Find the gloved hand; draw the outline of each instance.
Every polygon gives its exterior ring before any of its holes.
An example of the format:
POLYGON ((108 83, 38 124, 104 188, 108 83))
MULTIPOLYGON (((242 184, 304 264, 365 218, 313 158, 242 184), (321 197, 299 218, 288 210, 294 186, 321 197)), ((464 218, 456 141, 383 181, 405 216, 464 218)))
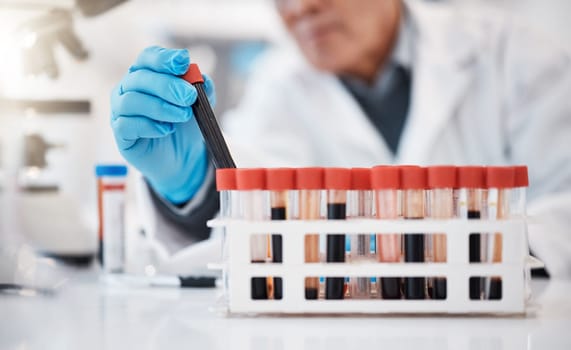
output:
MULTIPOLYGON (((188 50, 165 49, 158 47, 149 47, 142 52, 128 73, 112 92, 111 99, 111 124, 119 151, 127 161, 142 173, 156 192, 174 204, 181 204, 191 199, 203 183, 208 167, 208 160, 203 138, 193 114, 191 106, 197 100, 197 91, 192 85, 178 76, 187 72, 190 62, 188 50)), ((214 104, 215 95, 212 81, 205 76, 205 89, 211 104, 214 104)))

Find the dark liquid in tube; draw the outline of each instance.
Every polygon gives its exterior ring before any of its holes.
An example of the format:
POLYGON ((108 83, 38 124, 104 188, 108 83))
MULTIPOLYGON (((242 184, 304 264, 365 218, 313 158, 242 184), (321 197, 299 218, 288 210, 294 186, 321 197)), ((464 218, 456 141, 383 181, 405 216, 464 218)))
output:
MULTIPOLYGON (((272 262, 277 263, 281 263, 283 260, 282 243, 282 239, 281 235, 274 234, 271 236, 272 252, 272 262)), ((275 208, 271 208, 271 220, 286 220, 286 207, 277 207, 275 208)), ((274 286, 274 299, 282 299, 283 295, 283 283, 281 278, 273 278, 274 286)))
MULTIPOLYGON (((253 300, 263 300, 268 299, 267 286, 267 282, 265 277, 254 277, 251 281, 251 287, 252 295, 251 295, 253 300)), ((253 261, 253 263, 265 263, 265 261, 253 261)))
MULTIPOLYGON (((404 258, 405 262, 417 263, 418 262, 424 262, 424 234, 418 234, 406 234, 404 238, 404 258)), ((404 293, 406 299, 425 299, 425 277, 406 277, 404 280, 404 293)))
POLYGON ((401 279, 397 277, 382 277, 381 280, 381 295, 383 299, 401 299, 401 279))
MULTIPOLYGON (((327 249, 326 258, 327 256, 327 262, 345 262, 345 234, 328 234, 326 243, 327 249)), ((325 290, 326 294, 326 299, 343 299, 344 293, 344 287, 345 279, 342 277, 326 277, 326 286, 325 290)), ((346 204, 342 203, 331 203, 327 205, 327 218, 331 220, 342 220, 346 218, 346 204)))
POLYGON ((490 283, 490 289, 489 300, 501 300, 502 298, 502 282, 501 278, 496 277, 492 277, 490 283))
MULTIPOLYGON (((481 233, 472 233, 469 237, 469 263, 481 263, 481 233)), ((471 278, 469 288, 470 299, 475 300, 481 299, 484 288, 484 278, 471 278)), ((469 210, 467 214, 468 219, 480 219, 481 215, 480 211, 469 210)))

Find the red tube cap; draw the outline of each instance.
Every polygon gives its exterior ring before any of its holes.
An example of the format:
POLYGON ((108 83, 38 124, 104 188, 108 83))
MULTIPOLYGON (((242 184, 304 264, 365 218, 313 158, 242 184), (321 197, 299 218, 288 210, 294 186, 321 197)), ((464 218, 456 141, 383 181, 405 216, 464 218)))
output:
POLYGON ((480 166, 464 166, 458 168, 457 171, 458 188, 481 189, 485 187, 485 168, 480 166))
POLYGON ((514 181, 515 183, 515 187, 527 187, 529 186, 528 167, 526 166, 515 166, 514 169, 515 173, 515 177, 514 181))
POLYGON ((324 169, 317 167, 313 167, 311 168, 300 168, 296 169, 296 189, 303 190, 319 190, 324 189, 324 169))
POLYGON ((453 166, 432 166, 427 168, 428 176, 428 188, 457 188, 457 168, 453 166))
POLYGON ((189 66, 188 70, 182 77, 183 79, 192 84, 199 83, 204 83, 204 79, 197 64, 193 63, 192 62, 189 66))
POLYGON ((372 188, 376 190, 391 189, 395 190, 400 189, 400 168, 395 166, 377 166, 372 168, 371 174, 371 178, 372 188))
POLYGON ((352 168, 351 171, 351 183, 352 181, 351 188, 354 190, 372 190, 371 183, 371 168, 352 168))
POLYGON ((487 188, 497 188, 501 189, 512 188, 514 187, 515 171, 513 167, 498 167, 495 166, 491 167, 487 167, 486 172, 486 182, 487 188))
POLYGON ((250 169, 236 169, 236 181, 238 190, 264 190, 266 186, 266 179, 265 175, 266 173, 265 169, 257 168, 250 169))
POLYGON ((324 184, 326 189, 333 190, 351 190, 351 170, 347 168, 326 168, 324 171, 324 184))
POLYGON ((289 168, 272 168, 266 170, 266 189, 273 191, 277 191, 290 190, 295 188, 295 169, 289 168))
POLYGON ((236 178, 236 169, 232 168, 227 168, 223 169, 216 169, 216 185, 218 191, 235 190, 237 189, 236 178))
POLYGON ((427 169, 422 167, 414 166, 406 166, 400 167, 401 181, 401 185, 404 190, 427 189, 427 169))

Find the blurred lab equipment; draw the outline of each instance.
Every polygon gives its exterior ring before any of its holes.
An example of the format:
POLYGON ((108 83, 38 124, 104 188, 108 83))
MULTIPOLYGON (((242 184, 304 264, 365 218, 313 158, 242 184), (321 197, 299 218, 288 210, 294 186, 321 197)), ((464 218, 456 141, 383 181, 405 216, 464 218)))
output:
POLYGON ((89 56, 83 42, 78 36, 74 28, 73 15, 76 8, 86 17, 96 16, 106 12, 127 0, 79 0, 72 2, 61 0, 37 1, 25 0, 27 1, 3 1, 2 5, 7 8, 18 9, 22 11, 42 11, 39 15, 21 23, 15 33, 20 39, 24 74, 36 76, 44 74, 53 79, 57 78, 60 72, 54 51, 56 47, 61 45, 73 57, 79 61, 85 61, 89 56))
POLYGON ((76 134, 71 131, 91 109, 88 101, 48 101, 13 99, 4 98, 0 101, 0 105, 7 107, 1 110, 0 116, 2 123, 6 128, 2 130, 4 184, 1 199, 3 243, 17 241, 26 243, 41 254, 60 258, 72 263, 85 264, 91 260, 95 251, 95 237, 81 217, 77 199, 73 195, 69 184, 79 175, 74 166, 81 160, 74 157, 75 145, 76 134))
POLYGON ((96 16, 104 13, 114 8, 119 5, 124 3, 129 0, 75 0, 76 5, 84 16, 89 17, 96 16))
POLYGON ((47 142, 40 134, 34 133, 24 135, 23 164, 19 179, 20 189, 32 192, 35 191, 51 191, 58 192, 58 187, 57 180, 50 174, 46 158, 47 153, 52 149, 65 148, 63 144, 55 144, 47 142))
POLYGON ((61 143, 49 142, 40 134, 35 132, 22 137, 21 162, 17 172, 17 186, 13 199, 15 204, 16 226, 12 228, 23 235, 28 242, 43 254, 65 258, 76 258, 89 260, 93 255, 94 250, 90 233, 80 219, 77 206, 72 198, 62 190, 67 177, 65 166, 58 157, 50 157, 52 152, 65 153, 65 145, 61 143))
POLYGON ((52 79, 58 78, 59 70, 54 54, 54 49, 57 44, 61 44, 74 58, 81 61, 87 59, 88 54, 82 43, 73 30, 72 25, 72 17, 70 13, 64 10, 53 10, 44 15, 33 19, 21 25, 19 32, 23 39, 22 57, 24 70, 25 75, 39 75, 44 73, 52 79))

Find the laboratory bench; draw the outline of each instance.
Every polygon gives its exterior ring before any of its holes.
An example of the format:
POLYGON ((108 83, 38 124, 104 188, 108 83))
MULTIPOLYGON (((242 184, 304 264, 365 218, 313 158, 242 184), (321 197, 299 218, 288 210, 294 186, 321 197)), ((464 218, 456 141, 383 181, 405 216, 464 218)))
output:
POLYGON ((301 316, 277 317, 228 316, 222 311, 222 289, 189 289, 148 287, 130 284, 102 282, 98 271, 92 267, 87 269, 69 269, 50 277, 56 283, 52 292, 39 291, 17 295, 0 294, 0 349, 172 349, 176 348, 197 349, 371 349, 375 348, 422 349, 571 349, 571 281, 532 280, 533 300, 526 316, 499 317, 437 316, 301 316))

